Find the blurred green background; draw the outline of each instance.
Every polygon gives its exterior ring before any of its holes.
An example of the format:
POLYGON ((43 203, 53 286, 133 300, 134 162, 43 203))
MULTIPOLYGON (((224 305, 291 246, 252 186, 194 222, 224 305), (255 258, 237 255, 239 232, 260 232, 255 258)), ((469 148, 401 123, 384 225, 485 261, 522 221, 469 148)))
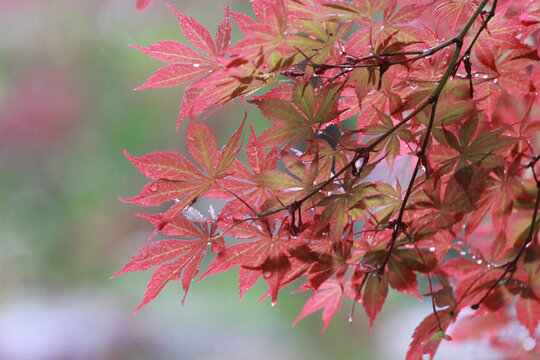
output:
MULTIPOLYGON (((267 289, 261 280, 239 303, 235 271, 212 277, 201 283, 194 282, 183 308, 180 303, 183 293, 178 283, 169 284, 158 298, 133 316, 132 312, 141 300, 151 272, 125 275, 109 281, 108 277, 120 269, 145 241, 153 230, 149 224, 134 215, 140 208, 120 202, 116 196, 129 197, 137 194, 146 180, 123 156, 123 148, 137 156, 160 150, 185 151, 184 136, 185 124, 176 132, 175 127, 182 91, 180 87, 133 92, 161 64, 127 45, 131 43, 143 46, 165 39, 185 40, 176 19, 163 0, 155 0, 147 11, 137 13, 134 0, 32 0, 18 1, 0 0, 0 359, 398 359, 404 358, 414 328, 430 311, 430 304, 392 293, 371 333, 362 308, 358 307, 352 325, 346 319, 353 302, 347 300, 322 337, 320 312, 291 327, 308 297, 308 293, 290 294, 295 287, 281 291, 276 309, 267 300, 257 302, 267 289)), ((228 1, 198 0, 168 0, 180 11, 199 20, 214 33, 228 1)), ((262 128, 255 109, 236 104, 223 109, 206 119, 216 132, 222 145, 242 120, 244 112, 262 128)), ((248 1, 230 0, 231 10, 252 14, 248 1)), ((438 359, 452 358, 457 353, 444 344, 438 359)), ((206 213, 209 204, 201 203, 200 210, 206 213)))

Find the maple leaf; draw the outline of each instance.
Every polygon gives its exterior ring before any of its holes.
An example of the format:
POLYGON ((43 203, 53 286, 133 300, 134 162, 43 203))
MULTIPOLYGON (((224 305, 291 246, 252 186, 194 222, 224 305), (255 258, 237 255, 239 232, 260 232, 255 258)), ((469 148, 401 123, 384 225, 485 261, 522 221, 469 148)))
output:
POLYGON ((225 91, 227 95, 223 97, 207 99, 203 109, 198 111, 197 100, 189 95, 195 91, 199 95, 202 91, 201 80, 230 66, 223 57, 228 50, 232 29, 229 18, 230 13, 227 6, 225 16, 218 26, 215 42, 208 30, 200 23, 169 6, 176 15, 186 38, 199 50, 206 55, 203 55, 180 43, 172 40, 162 41, 145 48, 136 46, 134 47, 159 60, 167 62, 170 64, 158 70, 146 82, 135 90, 147 88, 175 86, 198 79, 192 89, 186 89, 181 112, 177 124, 177 128, 183 119, 193 114, 198 114, 225 99, 238 89, 237 83, 225 91))
POLYGON ((235 183, 239 186, 234 189, 236 194, 241 196, 243 201, 236 199, 229 201, 223 208, 220 214, 221 218, 241 218, 248 213, 251 213, 252 208, 259 210, 262 205, 270 198, 274 196, 273 192, 269 191, 265 186, 258 185, 257 182, 252 181, 253 177, 261 174, 267 171, 275 170, 277 168, 279 159, 279 151, 275 147, 266 153, 264 146, 260 146, 258 139, 251 124, 249 143, 245 149, 248 164, 252 170, 248 170, 241 162, 235 163, 234 167, 236 171, 233 175, 234 179, 238 179, 242 183, 235 183), (250 208, 245 205, 250 203, 250 208))
POLYGON ((146 48, 129 44, 133 47, 158 60, 173 64, 191 65, 196 70, 200 65, 207 66, 216 63, 208 58, 193 50, 185 44, 172 40, 162 40, 164 41, 159 41, 155 44, 150 45, 146 48))
POLYGON ((188 117, 198 115, 206 111, 214 111, 226 104, 243 95, 251 93, 258 89, 274 82, 276 78, 275 74, 269 73, 260 68, 255 64, 244 59, 233 56, 225 58, 221 58, 221 68, 202 78, 192 83, 186 88, 182 99, 181 110, 177 127, 178 127, 182 120, 188 117))
POLYGON ((445 339, 450 340, 450 338, 444 333, 449 325, 451 317, 450 310, 442 310, 438 312, 438 317, 433 314, 428 315, 418 326, 415 330, 413 336, 413 340, 410 345, 406 357, 407 360, 422 360, 424 354, 428 354, 431 360, 440 344, 441 340, 445 339), (438 318, 441 320, 442 331, 439 327, 438 318))
POLYGON ((325 331, 328 325, 340 306, 343 298, 343 285, 339 282, 333 279, 329 279, 322 283, 319 287, 308 300, 304 306, 302 311, 296 320, 294 321, 293 326, 300 320, 318 310, 324 308, 322 315, 323 325, 321 335, 325 331))
MULTIPOLYGON (((278 49, 285 50, 288 46, 284 35, 287 17, 286 10, 283 0, 275 1, 255 0, 251 2, 255 14, 259 23, 248 20, 235 14, 233 17, 238 23, 245 35, 245 39, 241 40, 231 47, 231 52, 237 54, 243 58, 252 59, 262 56, 268 56, 278 49)), ((290 47, 289 51, 294 50, 290 47)))
POLYGON ((396 257, 392 255, 388 262, 388 282, 391 287, 399 291, 415 295, 417 297, 419 297, 417 288, 418 284, 416 277, 416 275, 411 268, 407 267, 405 263, 401 261, 396 257))
MULTIPOLYGON (((333 276, 341 282, 349 266, 347 262, 351 251, 352 242, 342 239, 339 242, 330 242, 322 240, 311 240, 309 244, 302 244, 289 249, 290 256, 301 261, 298 267, 303 273, 307 272, 309 288, 315 290, 319 289, 321 285, 333 276)), ((309 239, 313 238, 315 234, 302 234, 309 239)), ((312 228, 306 227, 305 232, 313 232, 312 228)))
POLYGON ((388 279, 386 274, 380 277, 375 274, 371 275, 365 275, 369 277, 366 282, 362 296, 363 303, 366 313, 370 320, 370 330, 373 328, 374 321, 378 314, 381 310, 386 299, 388 292, 388 279))
POLYGON ((323 129, 329 125, 329 123, 338 118, 341 112, 338 108, 338 103, 344 83, 335 83, 322 88, 316 93, 310 84, 299 81, 295 86, 290 97, 293 101, 293 103, 280 98, 266 98, 254 100, 265 117, 274 123, 274 126, 269 128, 262 133, 259 138, 262 145, 271 146, 276 146, 286 142, 285 150, 295 145, 302 140, 310 141, 314 136, 317 128, 323 129))
POLYGON ((535 339, 535 331, 538 326, 540 322, 540 301, 533 292, 529 290, 525 290, 523 294, 516 301, 515 306, 517 318, 521 324, 527 328, 531 337, 535 339))
MULTIPOLYGON (((199 272, 199 268, 207 250, 208 244, 211 244, 213 250, 220 251, 224 245, 223 235, 216 233, 217 226, 208 226, 207 221, 195 210, 184 212, 192 221, 179 215, 165 225, 162 230, 165 235, 194 238, 190 240, 179 240, 171 239, 154 241, 142 247, 122 269, 110 278, 112 278, 127 272, 143 271, 155 266, 159 266, 154 272, 148 284, 143 300, 134 312, 136 312, 155 298, 169 281, 175 281, 182 280, 182 287, 185 293, 182 303, 183 305, 192 280, 199 272)), ((151 222, 158 223, 162 221, 159 217, 148 217, 151 222)))
POLYGON ((156 229, 160 230, 167 223, 199 197, 208 192, 214 184, 219 184, 219 181, 229 175, 228 171, 237 154, 241 134, 242 126, 232 136, 220 155, 217 150, 217 141, 213 132, 206 124, 197 122, 193 120, 188 125, 186 134, 188 150, 202 170, 180 154, 172 152, 157 152, 137 158, 132 156, 126 152, 128 159, 146 176, 155 180, 145 186, 136 197, 120 200, 144 206, 155 206, 160 205, 164 202, 175 200, 175 204, 171 206, 165 214, 163 221, 156 229))
MULTIPOLYGON (((393 169, 394 162, 397 155, 401 153, 401 141, 410 141, 412 138, 412 134, 410 130, 404 127, 403 127, 396 131, 377 147, 376 150, 380 150, 385 149, 386 159, 391 170, 393 169)), ((372 125, 365 131, 366 135, 379 135, 384 133, 394 126, 394 122, 392 121, 391 117, 375 108, 379 118, 382 119, 380 123, 372 125)))
POLYGON ((210 56, 216 55, 216 49, 214 41, 211 35, 207 29, 201 24, 194 19, 186 16, 175 9, 169 5, 168 6, 177 16, 184 34, 189 41, 197 48, 203 52, 210 56))
MULTIPOLYGON (((243 222, 229 228, 228 235, 243 239, 251 239, 255 237, 256 241, 238 243, 228 247, 218 255, 210 265, 208 269, 201 279, 213 274, 225 271, 237 266, 241 266, 249 270, 248 275, 251 276, 255 275, 256 279, 246 282, 252 286, 257 279, 263 276, 269 287, 272 303, 275 304, 277 300, 277 294, 281 284, 287 272, 291 269, 291 265, 288 259, 287 250, 290 245, 288 241, 290 237, 289 233, 284 231, 279 224, 275 224, 263 223, 261 227, 254 224, 243 222)), ((240 289, 241 295, 250 287, 241 286, 240 289)), ((242 284, 245 280, 239 277, 239 283, 242 284)))
POLYGON ((463 0, 454 0, 450 1, 446 1, 435 8, 434 11, 438 13, 438 24, 445 20, 446 20, 450 23, 452 33, 454 33, 455 29, 458 24, 462 24, 465 20, 469 18, 471 13, 475 10, 475 5, 469 1, 463 0))
MULTIPOLYGON (((186 16, 169 6, 175 13, 180 21, 182 29, 187 39, 197 48, 208 55, 204 56, 194 51, 184 44, 172 40, 162 41, 145 48, 136 46, 132 46, 159 60, 170 63, 170 64, 156 71, 153 76, 148 79, 146 83, 136 89, 137 90, 152 87, 165 87, 179 85, 190 81, 217 70, 220 66, 215 58, 218 54, 212 37, 206 28, 193 19, 186 16)), ((228 27, 226 21, 218 30, 220 41, 220 55, 226 49, 230 35, 230 23, 228 27)))

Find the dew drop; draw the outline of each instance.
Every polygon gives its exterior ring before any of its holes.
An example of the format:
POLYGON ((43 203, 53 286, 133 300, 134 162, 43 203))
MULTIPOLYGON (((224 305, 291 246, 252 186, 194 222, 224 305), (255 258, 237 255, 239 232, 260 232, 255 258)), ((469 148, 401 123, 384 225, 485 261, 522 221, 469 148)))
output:
POLYGON ((155 182, 151 184, 150 189, 151 192, 155 192, 159 189, 158 188, 157 182, 156 184, 155 182))
POLYGON ((490 76, 486 75, 481 76, 485 79, 486 79, 490 76))
POLYGON ((435 247, 430 247, 429 250, 430 252, 434 252, 435 251, 435 247))
POLYGON ((460 251, 460 255, 464 256, 465 254, 466 256, 466 252, 464 251, 460 251))
POLYGON ((498 80, 499 79, 494 79, 493 83, 496 84, 497 84, 498 80))
POLYGON ((477 73, 473 75, 475 76, 473 77, 478 78, 479 76, 479 74, 477 73))
POLYGON ((348 322, 351 323, 352 323, 353 319, 353 315, 351 314, 349 314, 348 318, 348 322))
POLYGON ((410 88, 414 90, 415 89, 417 88, 417 84, 415 83, 410 83, 410 88))
POLYGON ((195 63, 194 62, 193 67, 198 68, 202 65, 199 65, 201 64, 195 63))
POLYGON ((477 264, 482 264, 483 261, 480 259, 478 261, 477 259, 477 264))
POLYGON ((271 305, 274 309, 276 305, 276 301, 274 299, 271 303, 271 305))

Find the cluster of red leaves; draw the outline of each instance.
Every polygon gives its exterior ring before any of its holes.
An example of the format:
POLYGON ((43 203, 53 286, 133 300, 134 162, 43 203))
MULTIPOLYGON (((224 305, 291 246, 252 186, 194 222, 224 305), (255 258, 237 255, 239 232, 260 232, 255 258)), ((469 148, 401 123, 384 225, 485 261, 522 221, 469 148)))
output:
POLYGON ((214 38, 203 25, 175 10, 184 34, 195 49, 171 39, 138 49, 168 64, 155 72, 141 88, 171 86, 191 82, 185 89, 178 123, 190 117, 186 135, 188 149, 193 161, 175 152, 156 152, 142 157, 126 156, 150 181, 137 196, 123 201, 145 206, 172 204, 163 214, 143 215, 164 235, 177 238, 153 241, 143 247, 118 274, 157 266, 140 307, 154 299, 169 280, 181 280, 186 293, 210 245, 214 258, 201 278, 238 267, 240 296, 263 277, 274 305, 280 290, 292 282, 301 283, 300 290, 313 291, 297 321, 321 308, 325 329, 346 296, 363 305, 372 325, 385 301, 389 288, 415 296, 431 297, 433 311, 415 330, 406 359, 421 359, 423 354, 434 355, 447 330, 464 309, 476 309, 472 321, 505 321, 482 329, 493 345, 513 358, 526 359, 535 356, 513 343, 502 346, 497 335, 514 316, 534 340, 540 317, 540 250, 538 240, 540 189, 538 145, 540 72, 539 43, 540 4, 534 1, 294 0, 251 0, 256 19, 227 9, 214 38), (247 145, 242 145, 244 122, 220 151, 213 130, 194 118, 213 111, 239 97, 254 103, 273 125, 257 136, 251 128, 247 145), (201 197, 228 199, 219 214, 205 218, 191 206, 201 197), (245 37, 231 46, 232 18, 245 37), (408 174, 392 174, 396 163, 404 164, 408 174), (357 126, 348 130, 341 122, 353 116, 357 126), (238 155, 247 156, 247 163, 239 162, 238 155))

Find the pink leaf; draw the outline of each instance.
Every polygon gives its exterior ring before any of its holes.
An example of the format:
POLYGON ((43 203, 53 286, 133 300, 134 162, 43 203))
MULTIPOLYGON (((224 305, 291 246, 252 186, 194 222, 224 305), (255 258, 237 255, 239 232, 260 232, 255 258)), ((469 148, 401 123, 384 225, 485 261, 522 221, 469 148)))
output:
POLYGON ((230 22, 228 5, 226 9, 226 14, 219 24, 216 34, 215 39, 217 50, 217 55, 223 56, 229 45, 231 37, 232 27, 230 22))
POLYGON ((197 78, 207 73, 212 69, 210 65, 202 64, 170 64, 158 69, 145 83, 134 90, 141 90, 147 88, 166 87, 178 85, 182 84, 197 78))
POLYGON ((193 50, 185 44, 172 40, 162 40, 164 41, 159 41, 155 44, 150 45, 146 48, 130 44, 133 47, 158 60, 169 63, 194 64, 206 64, 213 63, 213 60, 206 57, 193 50))
POLYGON ((139 271, 143 271, 176 258, 188 250, 193 242, 188 240, 158 240, 150 243, 142 247, 122 269, 111 277, 112 278, 124 273, 139 271))
POLYGON ((523 295, 518 298, 515 304, 516 311, 519 322, 527 328, 531 337, 535 339, 535 331, 540 321, 540 301, 534 297, 531 291, 527 291, 528 295, 525 296, 523 295))
POLYGON ((370 320, 370 331, 373 326, 374 321, 378 314, 381 310, 385 301, 386 297, 388 293, 388 284, 387 277, 386 273, 380 277, 376 275, 369 276, 366 282, 362 296, 363 302, 364 307, 368 316, 370 320))
POLYGON ((216 56, 216 48, 213 40, 211 35, 207 29, 201 24, 195 20, 184 15, 176 10, 172 6, 168 5, 170 9, 174 11, 178 18, 185 36, 194 46, 208 55, 212 56, 216 56))
POLYGON ((186 138, 189 152, 193 157, 203 168, 209 176, 213 176, 215 169, 214 165, 217 152, 217 141, 213 131, 209 126, 201 122, 200 123, 193 119, 188 123, 186 134, 186 138))
POLYGON ((138 158, 131 155, 126 151, 124 150, 125 156, 147 177, 154 179, 166 179, 183 181, 190 180, 200 180, 205 176, 194 165, 181 154, 173 152, 155 152, 138 158))
POLYGON ((315 291, 310 299, 306 303, 299 317, 294 321, 293 326, 299 321, 305 317, 322 308, 324 308, 322 315, 323 325, 322 333, 323 333, 340 306, 343 298, 343 285, 337 281, 332 279, 328 279, 315 291))

